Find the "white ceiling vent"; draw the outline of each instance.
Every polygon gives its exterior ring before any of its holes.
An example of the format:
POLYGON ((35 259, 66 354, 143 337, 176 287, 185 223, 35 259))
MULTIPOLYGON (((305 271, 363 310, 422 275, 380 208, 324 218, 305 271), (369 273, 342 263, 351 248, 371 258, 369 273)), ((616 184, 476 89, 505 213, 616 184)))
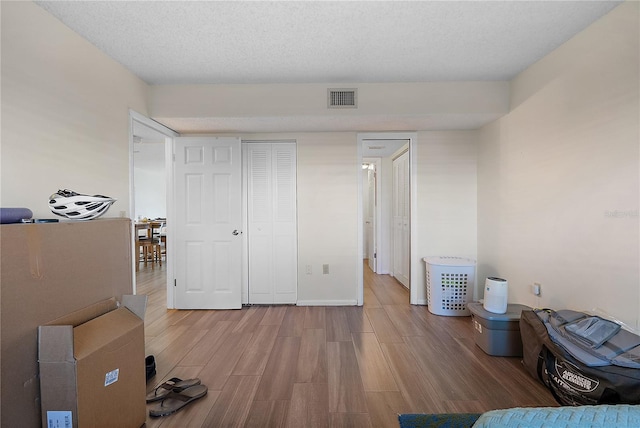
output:
POLYGON ((357 89, 328 89, 328 108, 357 108, 357 89))

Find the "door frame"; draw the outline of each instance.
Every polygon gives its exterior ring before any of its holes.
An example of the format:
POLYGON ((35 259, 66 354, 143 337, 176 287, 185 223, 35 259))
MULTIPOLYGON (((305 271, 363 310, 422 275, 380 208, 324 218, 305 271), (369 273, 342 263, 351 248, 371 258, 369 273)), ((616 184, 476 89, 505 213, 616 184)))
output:
POLYGON ((408 140, 409 147, 410 193, 410 253, 409 257, 410 265, 410 304, 418 304, 418 289, 421 285, 419 270, 419 263, 413 263, 413 258, 417 253, 418 244, 417 229, 417 205, 414 201, 417 201, 417 132, 376 132, 374 133, 357 133, 357 140, 357 211, 357 257, 359 261, 356 265, 357 291, 357 305, 361 307, 364 303, 364 275, 362 262, 364 254, 363 238, 364 234, 363 227, 363 200, 362 195, 363 187, 361 169, 363 158, 363 145, 365 140, 399 140, 403 139, 408 140))
MULTIPOLYGON (((167 220, 169 223, 170 209, 173 205, 172 194, 173 189, 171 184, 172 174, 173 138, 181 135, 177 132, 153 120, 148 117, 129 108, 129 206, 130 220, 132 224, 131 249, 132 256, 136 253, 137 249, 135 243, 135 231, 133 213, 135 213, 134 153, 134 122, 137 122, 152 129, 165 136, 165 174, 167 194, 166 208, 167 220)), ((138 263, 137 257, 132 257, 132 293, 136 294, 137 290, 136 273, 136 263, 138 263)), ((169 287, 169 281, 167 281, 167 308, 173 308, 173 287, 169 287)), ((174 259, 167 252, 167 280, 173 273, 173 268, 170 262, 174 259)), ((171 242, 171 230, 167 229, 167 240, 171 242)), ((171 250, 172 246, 168 245, 166 250, 171 250)))

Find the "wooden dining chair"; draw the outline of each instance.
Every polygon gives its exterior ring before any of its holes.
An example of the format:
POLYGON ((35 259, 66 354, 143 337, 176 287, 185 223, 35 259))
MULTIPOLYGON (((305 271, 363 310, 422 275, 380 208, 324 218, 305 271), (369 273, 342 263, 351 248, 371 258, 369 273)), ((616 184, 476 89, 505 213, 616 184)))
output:
POLYGON ((136 254, 137 256, 136 271, 138 271, 140 262, 144 260, 145 266, 147 264, 150 252, 152 250, 151 243, 152 245, 152 240, 150 236, 150 225, 147 223, 136 223, 135 227, 136 231, 136 254))

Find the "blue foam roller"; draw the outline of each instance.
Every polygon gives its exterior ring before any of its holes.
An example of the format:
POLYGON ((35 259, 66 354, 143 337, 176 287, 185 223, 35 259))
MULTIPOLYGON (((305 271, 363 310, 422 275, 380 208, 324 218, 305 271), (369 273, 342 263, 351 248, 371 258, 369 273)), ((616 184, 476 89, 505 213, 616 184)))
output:
POLYGON ((31 219, 33 215, 32 211, 27 208, 0 208, 0 224, 13 223, 19 223, 23 219, 31 219))

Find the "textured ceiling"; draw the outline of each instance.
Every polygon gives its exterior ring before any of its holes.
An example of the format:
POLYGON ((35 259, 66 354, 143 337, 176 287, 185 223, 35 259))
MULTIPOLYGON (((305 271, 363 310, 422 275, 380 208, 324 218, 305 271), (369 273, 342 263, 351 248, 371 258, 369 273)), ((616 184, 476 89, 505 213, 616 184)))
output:
POLYGON ((149 84, 186 83, 303 83, 344 82, 406 82, 452 80, 508 80, 564 42, 615 6, 617 2, 579 1, 429 1, 331 2, 319 1, 287 2, 203 1, 197 2, 175 1, 45 1, 37 3, 149 84))
MULTIPOLYGON (((37 1, 40 6, 149 84, 312 83, 346 83, 509 80, 618 5, 618 1, 321 1, 229 1, 37 1)), ((272 118, 266 125, 243 119, 241 123, 230 123, 176 122, 167 125, 181 132, 197 132, 223 128, 244 131, 259 126, 291 131, 294 123, 286 118, 272 118)), ((457 124, 433 124, 433 118, 408 118, 404 129, 446 129, 457 124)), ((308 124, 295 120, 295 126, 336 130, 337 123, 325 124, 317 118, 309 118, 308 124)), ((370 118, 362 130, 378 130, 380 118, 370 118)), ((469 129, 478 118, 461 118, 460 129, 469 129)))

